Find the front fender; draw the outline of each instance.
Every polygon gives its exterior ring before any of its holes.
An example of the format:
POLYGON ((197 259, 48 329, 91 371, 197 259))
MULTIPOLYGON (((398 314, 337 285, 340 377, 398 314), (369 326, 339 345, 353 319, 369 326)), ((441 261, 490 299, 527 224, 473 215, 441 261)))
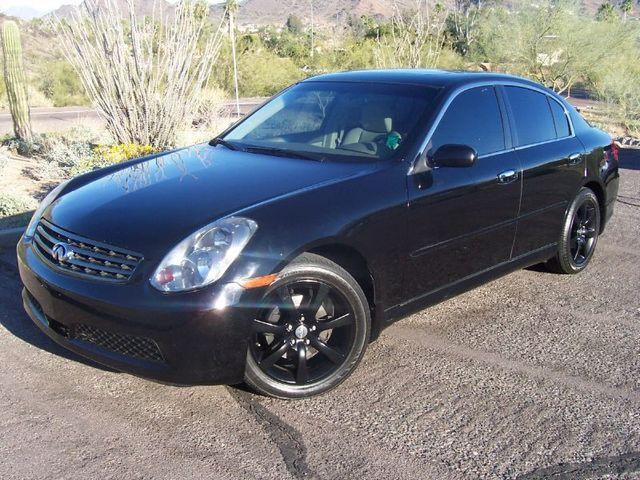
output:
POLYGON ((241 214, 255 220, 260 227, 239 259, 228 273, 227 281, 265 275, 279 271, 300 254, 327 245, 343 245, 359 252, 365 259, 379 286, 379 296, 387 305, 401 298, 407 244, 406 189, 405 179, 406 165, 401 161, 386 164, 363 175, 346 179, 340 182, 324 185, 245 210, 241 214))

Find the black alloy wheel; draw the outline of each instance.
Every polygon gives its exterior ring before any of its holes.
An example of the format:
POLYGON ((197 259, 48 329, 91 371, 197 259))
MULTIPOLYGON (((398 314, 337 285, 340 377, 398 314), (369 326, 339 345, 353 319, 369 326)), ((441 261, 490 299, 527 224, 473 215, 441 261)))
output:
POLYGON ((597 237, 597 232, 595 228, 598 205, 586 199, 580 206, 574 215, 573 222, 571 229, 570 252, 573 262, 579 267, 586 263, 593 252, 597 237))
POLYGON ((337 265, 322 257, 305 254, 285 270, 278 280, 266 292, 259 315, 252 322, 252 336, 248 351, 246 380, 249 385, 263 393, 284 398, 291 398, 318 394, 336 386, 353 370, 362 356, 368 342, 370 321, 365 297, 356 281, 345 271, 337 265))
POLYGON ((596 247, 600 230, 600 206, 597 198, 593 191, 587 188, 582 188, 568 210, 558 246, 558 253, 547 263, 550 269, 557 272, 571 274, 580 272, 587 266, 593 255, 596 247))

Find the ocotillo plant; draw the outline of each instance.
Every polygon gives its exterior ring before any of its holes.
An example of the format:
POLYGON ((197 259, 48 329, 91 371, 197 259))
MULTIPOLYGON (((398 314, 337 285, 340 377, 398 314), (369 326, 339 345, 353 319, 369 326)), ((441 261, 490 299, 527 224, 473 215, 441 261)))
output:
POLYGON ((21 41, 20 40, 20 33, 17 24, 13 21, 5 21, 2 27, 2 48, 4 56, 4 74, 8 99, 11 113, 13 118, 14 130, 16 137, 28 141, 32 139, 32 132, 30 118, 30 113, 28 104, 26 80, 23 65, 21 41))

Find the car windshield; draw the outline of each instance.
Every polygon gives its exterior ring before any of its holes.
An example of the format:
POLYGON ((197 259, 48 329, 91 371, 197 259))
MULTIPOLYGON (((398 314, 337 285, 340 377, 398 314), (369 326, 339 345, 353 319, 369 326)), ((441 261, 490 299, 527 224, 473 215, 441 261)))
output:
POLYGON ((438 89, 434 87, 411 85, 308 81, 297 85, 287 90, 259 109, 225 135, 220 141, 231 148, 236 148, 251 152, 318 160, 341 159, 360 161, 375 161, 389 159, 401 153, 418 135, 425 116, 431 112, 438 89))

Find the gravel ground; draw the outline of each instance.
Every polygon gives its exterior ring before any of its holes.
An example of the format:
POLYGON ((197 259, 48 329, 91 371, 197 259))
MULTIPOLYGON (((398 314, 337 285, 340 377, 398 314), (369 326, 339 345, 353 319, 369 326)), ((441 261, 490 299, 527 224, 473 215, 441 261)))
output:
POLYGON ((36 329, 21 309, 19 281, 12 251, 0 253, 0 429, 0 478, 364 478, 626 478, 640 478, 640 216, 640 152, 625 152, 620 202, 589 269, 579 276, 559 276, 532 269, 520 271, 397 323, 372 344, 357 372, 339 388, 321 397, 293 402, 273 400, 225 386, 182 388, 166 386, 102 368, 57 347, 36 329))

